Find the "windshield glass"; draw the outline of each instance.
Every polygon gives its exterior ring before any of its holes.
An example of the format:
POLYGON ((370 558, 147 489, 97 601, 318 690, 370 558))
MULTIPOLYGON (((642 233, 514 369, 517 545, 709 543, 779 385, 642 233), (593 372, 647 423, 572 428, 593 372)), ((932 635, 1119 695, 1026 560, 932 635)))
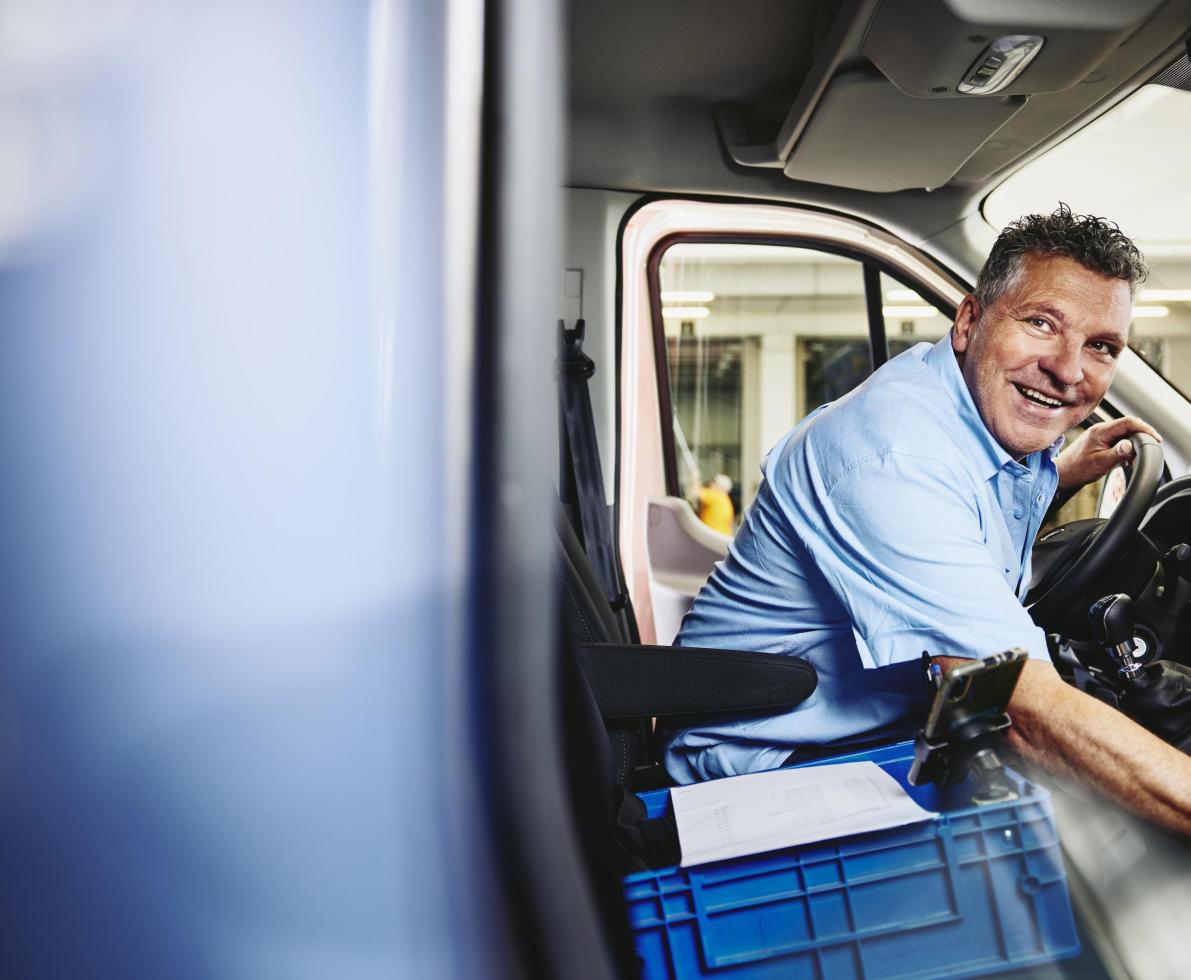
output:
POLYGON ((1021 214, 1052 211, 1061 200, 1077 211, 1111 218, 1138 244, 1150 263, 1151 275, 1137 292, 1130 346, 1183 393, 1191 393, 1191 197, 1186 190, 1191 184, 1191 93, 1154 82, 1143 87, 1113 109, 1006 180, 985 200, 984 216, 998 231, 1021 214))

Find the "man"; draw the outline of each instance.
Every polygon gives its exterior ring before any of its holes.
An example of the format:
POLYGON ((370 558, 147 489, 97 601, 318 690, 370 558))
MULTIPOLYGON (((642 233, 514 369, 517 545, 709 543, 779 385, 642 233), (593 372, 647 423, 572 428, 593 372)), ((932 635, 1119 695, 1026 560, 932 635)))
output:
POLYGON ((920 661, 924 650, 942 666, 1023 646, 1030 656, 1011 702, 1011 743, 1022 755, 1057 770, 1086 774, 1110 795, 1168 826, 1191 832, 1191 760, 1115 711, 1062 682, 1049 660, 1044 637, 1019 602, 1028 587, 1031 544, 1056 490, 1096 480, 1132 452, 1130 432, 1156 433, 1139 419, 1126 418, 1092 427, 1059 456, 1063 433, 1086 419, 1106 393, 1128 338, 1133 290, 1146 274, 1143 257, 1115 225, 1062 207, 1051 216, 1027 216, 1003 231, 946 338, 934 345, 920 344, 888 363, 852 393, 808 416, 765 459, 763 483, 731 547, 685 618, 678 643, 801 654, 819 671, 819 688, 803 705, 779 715, 714 721, 670 734, 666 768, 680 782, 770 768, 834 747, 910 738, 923 722, 929 698, 920 661))

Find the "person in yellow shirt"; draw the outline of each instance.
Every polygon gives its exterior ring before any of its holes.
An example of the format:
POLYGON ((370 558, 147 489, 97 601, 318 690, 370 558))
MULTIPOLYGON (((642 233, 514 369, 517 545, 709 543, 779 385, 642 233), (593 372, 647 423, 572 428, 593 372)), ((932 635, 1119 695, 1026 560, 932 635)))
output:
POLYGON ((708 526, 725 535, 733 535, 735 511, 730 495, 734 483, 726 474, 720 473, 700 488, 697 497, 697 508, 700 519, 708 526))

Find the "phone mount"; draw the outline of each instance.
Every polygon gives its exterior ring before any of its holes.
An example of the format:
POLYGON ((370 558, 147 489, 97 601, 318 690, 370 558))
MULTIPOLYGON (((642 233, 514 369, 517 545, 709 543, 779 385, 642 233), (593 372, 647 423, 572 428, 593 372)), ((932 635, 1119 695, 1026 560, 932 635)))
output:
POLYGON ((1002 734, 1012 723, 1006 709, 1026 657, 1026 651, 1016 648, 980 661, 974 661, 943 673, 925 657, 936 692, 926 726, 916 739, 914 760, 909 775, 909 784, 917 786, 932 781, 944 787, 954 786, 970 777, 974 783, 973 802, 978 805, 1015 799, 1017 793, 1003 772, 1003 766, 997 751, 1002 734))
POLYGON ((910 784, 917 786, 932 781, 944 787, 952 786, 971 776, 974 783, 973 802, 980 803, 1001 802, 1015 798, 1016 793, 1003 775, 1003 765, 996 750, 1002 732, 1010 726, 1011 720, 1006 712, 995 719, 982 718, 953 730, 950 739, 930 740, 921 732, 915 742, 915 759, 909 775, 910 784))

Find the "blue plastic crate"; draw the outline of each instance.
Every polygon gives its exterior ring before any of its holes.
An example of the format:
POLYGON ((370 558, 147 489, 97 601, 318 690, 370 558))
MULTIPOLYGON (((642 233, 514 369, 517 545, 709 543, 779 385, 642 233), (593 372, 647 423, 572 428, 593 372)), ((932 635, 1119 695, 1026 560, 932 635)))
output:
MULTIPOLYGON (((970 788, 908 787, 906 779, 914 753, 910 742, 811 763, 872 760, 894 776, 924 808, 940 811, 939 818, 918 824, 700 866, 635 873, 625 878, 624 887, 644 979, 718 977, 891 980, 895 978, 976 976, 1048 962, 1077 954, 1079 948, 1048 792, 1010 772, 1019 794, 1018 800, 976 807, 969 804, 970 788)), ((668 790, 642 794, 651 815, 657 816, 670 806, 668 790)))

